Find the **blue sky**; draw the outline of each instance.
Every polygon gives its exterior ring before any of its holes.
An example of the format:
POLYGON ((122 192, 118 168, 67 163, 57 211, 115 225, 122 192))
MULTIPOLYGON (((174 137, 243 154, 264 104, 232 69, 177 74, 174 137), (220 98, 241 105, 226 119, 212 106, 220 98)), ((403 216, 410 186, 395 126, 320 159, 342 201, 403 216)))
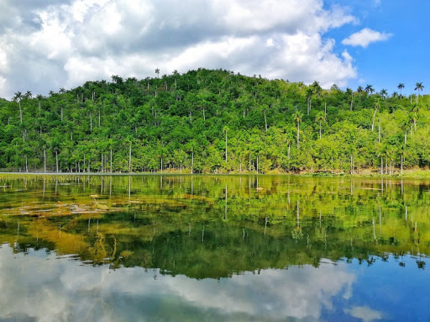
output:
POLYGON ((422 0, 416 0, 407 2, 399 0, 363 1, 330 0, 326 1, 326 5, 335 4, 345 5, 351 7, 351 13, 359 19, 359 24, 355 25, 350 24, 338 29, 330 30, 325 36, 336 39, 336 51, 340 52, 346 48, 353 58, 358 72, 357 78, 349 80, 348 86, 355 89, 360 85, 372 84, 377 91, 383 88, 388 89, 390 94, 394 91, 398 91, 397 86, 400 82, 405 84, 404 93, 413 93, 416 82, 423 82, 425 88, 423 92, 427 93, 430 86, 430 59, 430 45, 429 41, 430 29, 429 17, 430 11, 430 1, 422 0), (373 43, 366 48, 346 46, 341 43, 343 39, 363 28, 368 28, 393 35, 386 41, 373 43))
POLYGON ((162 74, 170 74, 175 70, 184 73, 191 69, 204 68, 225 69, 251 76, 255 74, 271 79, 279 78, 310 83, 316 80, 326 89, 335 84, 342 88, 371 84, 377 92, 384 88, 392 93, 400 82, 405 84, 404 94, 412 93, 416 82, 424 82, 424 94, 430 88, 428 51, 430 0, 403 1, 399 0, 197 0, 84 0, 1 0, 0 5, 0 97, 11 98, 16 91, 46 94, 51 90, 69 89, 80 85, 88 80, 110 80, 112 75, 141 78, 156 76, 154 72, 158 67, 162 74))

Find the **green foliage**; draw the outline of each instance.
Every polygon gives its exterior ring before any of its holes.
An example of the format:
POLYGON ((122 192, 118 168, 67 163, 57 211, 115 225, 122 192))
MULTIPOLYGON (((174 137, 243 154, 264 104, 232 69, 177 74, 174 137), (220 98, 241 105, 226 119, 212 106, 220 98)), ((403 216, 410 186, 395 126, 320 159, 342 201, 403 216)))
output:
MULTIPOLYGON (((316 81, 309 86, 299 83, 244 76, 224 70, 197 69, 182 75, 176 73, 138 80, 134 78, 124 79, 116 75, 112 76, 112 82, 103 81, 89 82, 68 91, 62 89, 57 93, 51 92, 49 96, 16 93, 13 101, 0 100, 0 169, 7 171, 42 171, 46 163, 47 171, 56 171, 65 172, 149 172, 162 171, 205 173, 285 172, 317 171, 347 172, 368 169, 379 172, 382 164, 384 173, 398 172, 401 168, 428 168, 430 161, 429 97, 425 95, 406 97, 396 93, 389 97, 385 89, 376 94, 372 86, 361 87, 355 92, 349 88, 344 92, 334 85, 330 90, 323 90, 316 81), (132 147, 130 163, 130 142, 132 147)), ((424 89, 423 83, 417 83, 417 94, 424 89)), ((399 83, 399 90, 405 86, 399 83)))

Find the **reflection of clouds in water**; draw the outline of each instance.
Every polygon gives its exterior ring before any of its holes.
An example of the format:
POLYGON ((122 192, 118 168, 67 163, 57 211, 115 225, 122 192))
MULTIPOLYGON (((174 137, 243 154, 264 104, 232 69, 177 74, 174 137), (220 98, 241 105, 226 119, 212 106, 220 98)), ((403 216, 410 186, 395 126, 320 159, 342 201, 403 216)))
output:
POLYGON ((378 320, 381 320, 383 317, 381 313, 377 311, 375 311, 365 306, 361 307, 355 306, 357 307, 353 307, 350 309, 345 309, 344 312, 349 315, 356 318, 361 320, 364 322, 370 322, 378 320))
MULTIPOLYGON (((330 298, 344 291, 344 297, 350 295, 355 276, 346 271, 346 264, 332 265, 326 264, 317 269, 307 266, 300 268, 294 267, 287 270, 265 270, 259 274, 247 273, 227 279, 216 280, 210 279, 196 280, 181 276, 159 276, 155 281, 153 270, 147 273, 141 268, 125 268, 113 271, 106 266, 100 267, 83 266, 77 261, 55 259, 55 255, 49 255, 47 260, 41 256, 42 252, 32 252, 28 255, 13 254, 9 246, 4 245, 0 250, 0 319, 22 316, 32 317, 39 321, 89 320, 94 321, 114 321, 120 319, 130 320, 147 318, 156 315, 164 319, 163 314, 183 314, 197 318, 204 313, 207 320, 219 320, 226 319, 225 314, 243 319, 272 320, 283 320, 287 317, 310 320, 318 320, 324 307, 330 310, 332 305, 330 298)), ((348 314, 358 317, 353 308, 348 314)), ((181 320, 180 315, 176 315, 176 320, 181 320)))

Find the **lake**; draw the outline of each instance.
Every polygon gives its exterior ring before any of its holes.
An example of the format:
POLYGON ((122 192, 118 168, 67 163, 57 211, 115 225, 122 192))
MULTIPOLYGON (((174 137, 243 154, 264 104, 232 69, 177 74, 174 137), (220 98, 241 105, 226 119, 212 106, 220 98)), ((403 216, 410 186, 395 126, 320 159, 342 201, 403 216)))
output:
POLYGON ((213 176, 149 175, 145 176, 21 175, 0 175, 0 321, 366 321, 430 321, 430 181, 399 179, 319 178, 287 176, 213 176))

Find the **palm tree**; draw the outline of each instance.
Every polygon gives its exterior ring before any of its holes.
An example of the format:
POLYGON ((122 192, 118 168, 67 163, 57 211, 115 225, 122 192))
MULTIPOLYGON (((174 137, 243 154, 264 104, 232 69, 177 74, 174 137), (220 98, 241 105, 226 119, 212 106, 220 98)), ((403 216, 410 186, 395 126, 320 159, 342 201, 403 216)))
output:
POLYGON ((44 97, 40 94, 39 93, 36 97, 38 101, 39 112, 40 114, 41 108, 41 102, 43 98, 44 97))
POLYGON ((316 117, 316 122, 319 122, 319 136, 320 140, 322 136, 322 122, 326 121, 325 120, 325 117, 323 112, 319 112, 316 117))
POLYGON ((404 89, 405 85, 403 83, 399 83, 397 87, 400 91, 400 97, 402 97, 402 89, 404 89))
POLYGON ((13 100, 17 102, 19 106, 20 117, 20 121, 22 125, 22 112, 21 105, 20 103, 23 97, 22 93, 19 90, 18 92, 14 94, 13 100))
POLYGON ((417 114, 419 111, 419 106, 418 104, 414 104, 412 108, 411 112, 414 113, 413 122, 414 122, 415 132, 416 130, 416 122, 418 117, 417 114))
POLYGON ((367 84, 364 90, 367 94, 372 93, 374 90, 372 85, 367 84))
POLYGON ((228 151, 227 147, 228 139, 228 134, 227 134, 229 129, 228 126, 224 126, 223 131, 225 134, 225 160, 227 163, 228 159, 227 153, 228 151))
POLYGON ((297 147, 299 150, 299 139, 300 123, 302 119, 303 116, 304 115, 297 110, 296 110, 293 115, 293 119, 296 123, 297 121, 297 147))
POLYGON ((159 77, 160 69, 156 68, 155 70, 155 74, 156 72, 158 79, 159 77))
POLYGON ((417 82, 416 85, 415 89, 417 92, 417 96, 416 101, 418 104, 419 96, 419 91, 423 91, 424 87, 422 82, 417 82))
POLYGON ((309 115, 311 109, 312 97, 314 93, 313 89, 310 87, 309 87, 306 92, 307 106, 307 115, 309 115))
POLYGON ((381 95, 382 99, 385 99, 387 97, 388 93, 386 89, 382 89, 380 92, 380 97, 381 95))

